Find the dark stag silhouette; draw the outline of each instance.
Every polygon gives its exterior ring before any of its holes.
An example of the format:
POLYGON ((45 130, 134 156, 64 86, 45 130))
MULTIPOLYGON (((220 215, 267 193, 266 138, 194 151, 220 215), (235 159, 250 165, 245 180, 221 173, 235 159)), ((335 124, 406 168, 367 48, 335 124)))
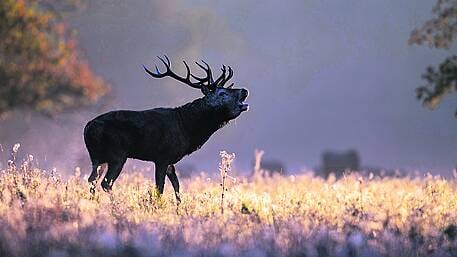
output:
POLYGON ((206 62, 202 61, 203 65, 197 62, 195 63, 206 72, 206 77, 199 77, 192 74, 187 63, 183 60, 187 73, 185 77, 181 77, 172 71, 170 61, 166 55, 165 59, 158 57, 165 66, 166 70, 162 74, 156 65, 156 74, 143 66, 146 72, 155 78, 171 77, 191 87, 200 89, 204 96, 182 106, 174 108, 157 108, 141 111, 120 110, 108 112, 97 117, 87 123, 84 130, 84 139, 92 164, 92 172, 88 179, 92 191, 103 173, 101 165, 107 163, 108 170, 100 186, 106 191, 110 191, 114 182, 118 177, 127 158, 131 158, 155 162, 155 180, 158 193, 162 195, 166 176, 168 177, 174 189, 177 201, 180 203, 179 184, 174 165, 184 157, 200 148, 209 138, 216 131, 248 109, 248 104, 244 103, 248 95, 248 90, 232 88, 233 83, 227 87, 223 86, 233 77, 233 71, 230 66, 221 66, 222 74, 214 81, 211 69, 206 62))

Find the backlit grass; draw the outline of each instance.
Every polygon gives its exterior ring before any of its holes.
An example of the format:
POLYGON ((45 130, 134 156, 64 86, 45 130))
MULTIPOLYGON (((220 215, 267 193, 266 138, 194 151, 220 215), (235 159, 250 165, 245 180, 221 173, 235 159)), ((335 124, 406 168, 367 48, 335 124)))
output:
POLYGON ((31 168, 26 162, 19 168, 10 163, 10 167, 0 172, 0 256, 241 256, 457 256, 457 186, 455 181, 429 176, 418 178, 401 178, 359 177, 356 173, 337 180, 331 178, 327 180, 307 174, 285 177, 275 176, 252 180, 241 177, 225 180, 224 209, 221 213, 221 188, 219 180, 201 176, 182 181, 182 203, 177 207, 171 185, 167 183, 165 193, 161 198, 156 195, 153 181, 139 173, 129 174, 124 172, 116 182, 111 193, 101 192, 99 186, 93 196, 89 191, 89 185, 79 170, 65 180, 55 173, 31 168))

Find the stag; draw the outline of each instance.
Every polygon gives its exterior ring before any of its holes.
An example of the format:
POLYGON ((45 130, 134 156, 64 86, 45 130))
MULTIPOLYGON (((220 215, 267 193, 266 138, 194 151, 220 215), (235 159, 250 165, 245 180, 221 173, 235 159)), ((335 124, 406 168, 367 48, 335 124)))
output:
POLYGON ((155 180, 157 192, 163 195, 165 176, 171 181, 178 204, 181 200, 179 192, 179 184, 174 165, 185 156, 197 150, 209 139, 212 134, 232 120, 236 118, 243 112, 248 110, 248 104, 244 103, 249 91, 243 88, 235 89, 232 82, 229 86, 224 86, 233 76, 232 67, 223 65, 221 69, 222 73, 215 81, 213 78, 211 68, 205 61, 195 63, 207 74, 203 78, 192 74, 187 63, 183 61, 187 73, 183 78, 172 71, 170 59, 164 55, 165 59, 158 57, 165 67, 165 72, 161 72, 156 64, 156 72, 152 72, 143 65, 144 70, 154 78, 161 78, 170 77, 191 87, 202 90, 203 96, 191 102, 175 108, 157 108, 140 111, 123 110, 111 111, 101 115, 88 122, 84 130, 84 139, 92 164, 92 172, 88 179, 92 189, 94 188, 102 174, 102 164, 107 164, 107 172, 101 183, 103 190, 108 192, 119 175, 126 160, 130 158, 155 162, 155 180))

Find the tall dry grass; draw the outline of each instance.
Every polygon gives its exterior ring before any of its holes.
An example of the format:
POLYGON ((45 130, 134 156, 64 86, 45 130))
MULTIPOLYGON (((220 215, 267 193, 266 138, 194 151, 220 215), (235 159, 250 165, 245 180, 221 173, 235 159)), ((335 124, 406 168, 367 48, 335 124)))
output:
POLYGON ((183 181, 181 204, 177 207, 171 185, 167 184, 164 195, 158 198, 152 182, 141 174, 123 174, 115 184, 112 193, 105 193, 97 188, 94 195, 89 192, 89 186, 79 170, 65 180, 54 171, 46 171, 33 167, 33 158, 19 165, 12 163, 0 174, 0 256, 223 256, 457 256, 457 186, 455 181, 429 176, 418 178, 384 178, 376 177, 362 178, 355 174, 336 180, 332 177, 327 180, 310 175, 259 177, 252 181, 243 177, 224 182, 224 211, 221 213, 221 188, 219 180, 202 176, 183 181))

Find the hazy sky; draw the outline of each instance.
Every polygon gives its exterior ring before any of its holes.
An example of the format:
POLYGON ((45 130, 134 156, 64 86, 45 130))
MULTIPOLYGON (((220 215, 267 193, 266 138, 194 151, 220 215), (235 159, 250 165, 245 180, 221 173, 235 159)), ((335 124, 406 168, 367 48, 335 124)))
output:
POLYGON ((226 1, 202 0, 187 1, 109 0, 97 0, 90 3, 87 9, 74 15, 71 22, 79 32, 80 45, 95 71, 113 84, 117 98, 113 105, 113 109, 124 108, 137 110, 162 106, 176 106, 200 96, 200 92, 170 80, 154 80, 141 70, 141 64, 151 65, 156 61, 155 56, 166 52, 176 64, 175 69, 183 71, 180 62, 183 58, 190 62, 202 59, 207 60, 215 70, 222 64, 230 64, 235 70, 234 83, 249 89, 251 110, 215 134, 203 148, 182 162, 195 163, 197 167, 216 169, 219 150, 224 149, 236 153, 238 167, 250 166, 255 148, 265 149, 265 158, 282 159, 290 169, 305 167, 313 168, 319 164, 322 150, 358 149, 363 165, 391 168, 432 169, 436 171, 450 171, 457 163, 457 120, 453 116, 457 103, 455 95, 448 97, 436 111, 425 110, 416 99, 414 89, 425 82, 419 78, 427 65, 440 63, 447 55, 456 52, 456 48, 447 51, 432 49, 425 46, 408 46, 407 42, 410 32, 431 17, 432 1, 422 0, 363 0, 226 1))

